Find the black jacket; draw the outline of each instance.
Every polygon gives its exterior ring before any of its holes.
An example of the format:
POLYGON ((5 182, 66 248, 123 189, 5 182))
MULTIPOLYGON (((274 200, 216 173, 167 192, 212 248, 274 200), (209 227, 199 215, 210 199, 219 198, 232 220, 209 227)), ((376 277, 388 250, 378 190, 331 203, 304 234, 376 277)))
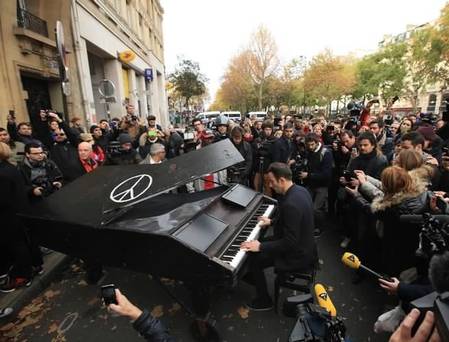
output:
POLYGON ((176 340, 171 336, 170 336, 167 330, 161 322, 157 319, 152 317, 149 311, 145 309, 139 317, 133 324, 134 329, 149 342, 173 342, 176 340))
POLYGON ((284 196, 279 200, 279 213, 278 218, 274 225, 274 235, 272 241, 263 241, 260 248, 261 252, 271 253, 275 258, 275 266, 282 269, 289 270, 293 269, 302 270, 309 270, 313 268, 317 260, 317 249, 313 234, 314 226, 313 203, 309 193, 306 189, 297 185, 292 185, 284 196))
POLYGON ((63 176, 64 181, 69 182, 79 177, 79 168, 80 166, 78 153, 77 148, 67 141, 61 143, 56 143, 51 147, 50 152, 51 158, 56 164, 61 171, 63 176))
POLYGON ((383 170, 388 166, 388 162, 385 156, 381 155, 382 154, 378 155, 376 149, 369 154, 361 154, 349 162, 348 166, 348 170, 351 171, 358 170, 362 170, 366 174, 377 179, 380 179, 380 176, 383 170))
POLYGON ((234 168, 236 167, 241 169, 245 169, 241 172, 240 177, 241 182, 243 182, 242 184, 246 181, 247 181, 249 176, 252 169, 253 159, 252 149, 250 144, 246 141, 242 141, 239 145, 234 145, 240 153, 245 160, 242 162, 238 164, 233 166, 234 168))
POLYGON ((109 155, 106 161, 106 165, 128 165, 139 164, 142 160, 142 159, 137 151, 133 148, 127 151, 123 151, 117 154, 111 155, 109 155))
POLYGON ((308 176, 305 181, 305 183, 307 186, 312 188, 325 187, 329 186, 332 179, 332 169, 334 165, 333 157, 332 152, 321 144, 321 146, 319 150, 315 152, 308 152, 306 156, 307 160, 307 168, 308 176))
POLYGON ((15 166, 6 161, 0 161, 0 187, 2 195, 0 197, 0 216, 2 219, 2 239, 15 235, 20 233, 19 228, 21 225, 19 220, 16 214, 26 210, 28 205, 28 199, 26 195, 26 191, 24 181, 20 173, 15 166))
POLYGON ((274 162, 278 162, 287 163, 289 159, 296 155, 296 145, 293 140, 289 140, 283 136, 282 137, 275 141, 273 145, 272 154, 272 161, 274 162))
POLYGON ((400 272, 410 267, 415 266, 415 252, 419 244, 419 234, 421 230, 421 225, 417 224, 415 225, 400 221, 400 215, 417 214, 421 214, 425 212, 430 212, 429 202, 430 194, 423 183, 417 183, 412 193, 406 193, 400 192, 387 199, 381 197, 375 198, 371 204, 366 201, 361 195, 356 196, 356 203, 367 213, 372 215, 381 222, 383 231, 381 259, 385 272, 391 276, 398 276, 400 272))
MULTIPOLYGON (((25 183, 25 192, 30 196, 31 200, 37 197, 33 195, 34 188, 41 186, 41 184, 37 184, 31 180, 33 165, 32 167, 27 158, 25 158, 24 162, 18 164, 18 168, 22 176, 25 183)), ((61 172, 55 163, 51 159, 47 159, 42 162, 42 165, 45 171, 46 180, 51 183, 62 180, 63 176, 61 172)))

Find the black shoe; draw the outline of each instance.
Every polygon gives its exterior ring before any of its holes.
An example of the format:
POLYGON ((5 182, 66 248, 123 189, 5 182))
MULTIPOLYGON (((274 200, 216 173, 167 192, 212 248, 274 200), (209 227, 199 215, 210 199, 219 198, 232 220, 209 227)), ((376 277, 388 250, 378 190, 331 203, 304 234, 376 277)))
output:
POLYGON ((270 297, 265 297, 267 298, 256 298, 251 301, 251 302, 246 304, 247 308, 253 311, 268 311, 273 309, 273 303, 270 297))

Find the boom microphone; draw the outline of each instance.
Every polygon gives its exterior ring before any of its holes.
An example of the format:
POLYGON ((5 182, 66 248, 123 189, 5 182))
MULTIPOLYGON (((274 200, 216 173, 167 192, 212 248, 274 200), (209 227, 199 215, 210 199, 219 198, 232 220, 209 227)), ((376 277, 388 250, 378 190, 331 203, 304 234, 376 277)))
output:
POLYGON ((314 288, 315 293, 319 306, 323 308, 329 312, 332 317, 336 317, 337 314, 336 309, 331 300, 323 285, 320 284, 316 284, 314 288))
POLYGON ((347 266, 354 269, 362 269, 367 272, 373 275, 377 278, 379 278, 387 280, 387 281, 391 281, 391 279, 378 273, 363 265, 362 264, 357 256, 351 253, 347 252, 342 256, 342 262, 347 266))

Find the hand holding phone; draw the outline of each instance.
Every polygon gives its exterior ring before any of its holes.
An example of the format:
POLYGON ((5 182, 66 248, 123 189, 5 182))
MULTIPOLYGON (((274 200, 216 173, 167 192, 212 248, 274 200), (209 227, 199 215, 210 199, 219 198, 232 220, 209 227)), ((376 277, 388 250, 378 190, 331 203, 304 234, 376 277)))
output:
POLYGON ((117 305, 118 304, 115 291, 116 288, 114 284, 109 284, 101 287, 101 296, 105 304, 106 305, 115 304, 117 305))

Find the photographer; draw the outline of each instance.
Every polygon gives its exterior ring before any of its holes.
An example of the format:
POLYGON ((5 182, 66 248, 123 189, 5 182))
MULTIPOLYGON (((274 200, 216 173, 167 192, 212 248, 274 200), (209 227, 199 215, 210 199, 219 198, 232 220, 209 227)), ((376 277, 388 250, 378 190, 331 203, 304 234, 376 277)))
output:
POLYGON ((313 201, 314 207, 316 226, 321 228, 325 219, 325 214, 327 211, 328 187, 331 181, 333 162, 332 152, 328 149, 320 142, 320 138, 314 133, 309 133, 305 138, 305 143, 307 151, 305 157, 307 161, 305 170, 299 173, 299 178, 304 181, 305 186, 310 193, 313 201))
POLYGON ((243 140, 243 129, 237 126, 231 130, 231 140, 234 145, 240 153, 245 160, 242 162, 227 169, 228 182, 235 183, 239 183, 245 185, 249 185, 249 178, 250 172, 252 168, 252 151, 251 147, 249 143, 243 140))
POLYGON ((139 121, 139 117, 135 113, 134 106, 128 103, 126 106, 127 113, 120 122, 119 127, 119 134, 126 133, 130 136, 133 147, 138 148, 139 138, 142 134, 146 132, 145 126, 141 125, 139 121))
POLYGON ((49 195, 60 188, 62 185, 61 180, 63 176, 56 164, 51 160, 47 158, 45 153, 41 145, 36 143, 30 143, 25 145, 25 155, 26 157, 23 162, 18 164, 18 168, 22 175, 25 182, 26 191, 32 200, 35 200, 49 195))
POLYGON ((276 139, 273 135, 273 123, 269 120, 265 120, 262 125, 262 131, 259 137, 253 143, 253 147, 254 161, 253 165, 255 174, 254 179, 254 187, 256 191, 261 191, 263 183, 263 187, 265 194, 272 194, 265 176, 267 170, 272 160, 272 151, 273 145, 276 139))
POLYGON ((121 133, 118 138, 119 147, 116 150, 108 151, 108 157, 107 155, 106 165, 126 165, 139 164, 142 160, 139 154, 133 146, 132 141, 133 141, 130 135, 126 133, 121 133))
POLYGON ((159 320, 153 317, 149 311, 145 309, 143 311, 134 305, 121 293, 119 289, 115 289, 117 304, 110 304, 107 309, 122 316, 130 318, 132 320, 134 329, 149 342, 173 342, 176 340, 171 336, 170 336, 167 330, 159 320))

